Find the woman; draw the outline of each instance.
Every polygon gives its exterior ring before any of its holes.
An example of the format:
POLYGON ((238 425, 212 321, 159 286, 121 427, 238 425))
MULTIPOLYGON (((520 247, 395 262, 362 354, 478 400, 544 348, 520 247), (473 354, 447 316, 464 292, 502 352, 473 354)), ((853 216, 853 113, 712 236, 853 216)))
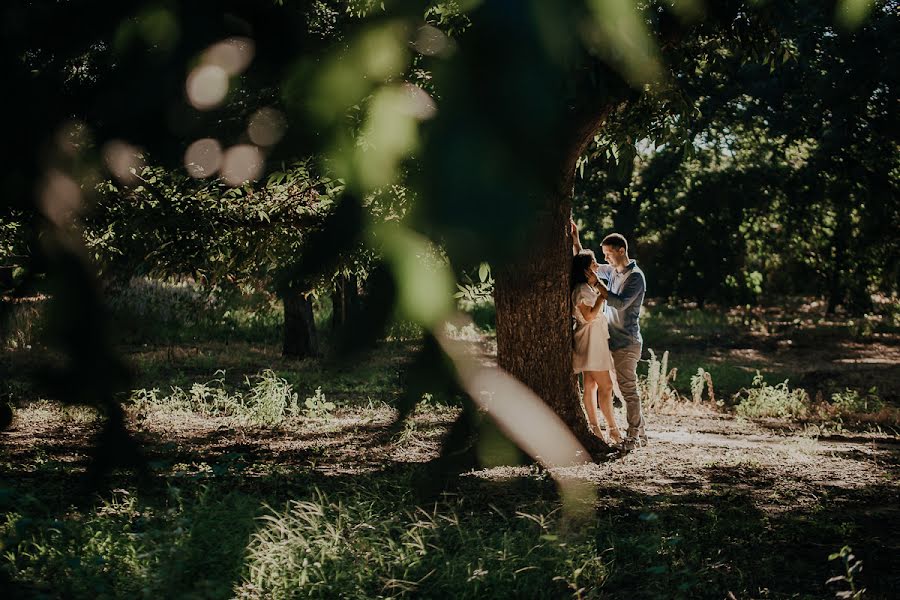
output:
POLYGON ((573 257, 571 278, 573 311, 575 320, 573 365, 575 373, 583 373, 584 385, 583 401, 591 431, 603 440, 596 409, 599 400, 600 409, 607 423, 611 443, 618 444, 623 440, 614 417, 612 399, 615 383, 613 362, 608 343, 609 336, 607 320, 603 310, 608 291, 597 275, 598 264, 593 251, 583 250, 573 257))

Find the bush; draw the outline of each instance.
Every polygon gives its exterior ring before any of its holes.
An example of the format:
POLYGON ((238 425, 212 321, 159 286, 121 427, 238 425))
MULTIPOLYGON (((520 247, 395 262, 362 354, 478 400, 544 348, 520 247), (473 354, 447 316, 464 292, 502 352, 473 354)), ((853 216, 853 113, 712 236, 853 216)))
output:
POLYGON ((280 339, 283 320, 283 309, 275 297, 264 290, 208 287, 190 278, 157 279, 146 277, 136 277, 123 284, 111 284, 107 290, 107 301, 116 323, 116 330, 123 339, 134 342, 154 342, 173 343, 213 339, 273 342, 280 339))
POLYGON ((192 325, 202 323, 219 305, 217 296, 213 293, 204 291, 201 285, 190 278, 165 280, 153 279, 146 277, 133 277, 126 284, 109 286, 107 301, 114 314, 122 318, 135 319, 157 325, 192 325))
POLYGON ((809 412, 809 397, 804 389, 795 389, 791 390, 788 386, 788 380, 774 386, 766 384, 762 375, 757 371, 751 388, 742 390, 737 396, 739 401, 736 408, 737 415, 753 418, 768 417, 791 418, 805 418, 809 412))
POLYGON ((836 409, 838 413, 843 415, 864 414, 871 414, 879 412, 885 407, 884 401, 878 397, 877 388, 872 387, 866 394, 862 394, 857 390, 845 389, 844 391, 833 394, 831 398, 831 405, 836 409))
POLYGON ((0 302, 12 304, 6 307, 7 313, 4 320, 0 320, 0 348, 15 350, 27 349, 36 344, 43 334, 44 326, 44 317, 43 312, 46 298, 42 296, 31 298, 12 299, 8 298, 0 298, 0 302))

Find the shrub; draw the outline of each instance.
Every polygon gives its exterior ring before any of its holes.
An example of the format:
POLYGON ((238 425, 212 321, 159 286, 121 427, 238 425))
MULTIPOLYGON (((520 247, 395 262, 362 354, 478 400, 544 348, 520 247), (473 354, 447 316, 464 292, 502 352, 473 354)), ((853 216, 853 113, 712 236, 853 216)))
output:
POLYGON ((839 414, 847 415, 858 414, 869 414, 876 413, 882 410, 885 406, 884 402, 878 397, 877 388, 873 387, 866 394, 862 394, 857 390, 845 389, 844 391, 833 394, 831 398, 831 405, 837 410, 839 414))
POLYGON ((739 401, 736 408, 737 414, 750 418, 768 417, 791 418, 803 418, 807 416, 809 411, 809 395, 802 389, 789 389, 787 380, 774 386, 766 384, 762 375, 757 371, 751 387, 738 393, 739 401))
POLYGON ((321 387, 317 387, 314 395, 305 399, 304 403, 306 416, 319 417, 326 417, 330 416, 331 412, 336 406, 333 402, 327 401, 321 387))
POLYGON ((0 298, 0 302, 12 305, 6 307, 7 311, 4 320, 0 320, 0 348, 5 348, 13 350, 29 349, 36 344, 43 334, 45 326, 44 310, 46 297, 38 296, 33 298, 12 299, 6 298, 0 298))
POLYGON ((201 323, 219 307, 220 303, 215 293, 205 291, 202 286, 190 278, 165 280, 153 279, 146 277, 133 277, 126 284, 109 287, 107 303, 116 315, 158 325, 181 325, 201 323))

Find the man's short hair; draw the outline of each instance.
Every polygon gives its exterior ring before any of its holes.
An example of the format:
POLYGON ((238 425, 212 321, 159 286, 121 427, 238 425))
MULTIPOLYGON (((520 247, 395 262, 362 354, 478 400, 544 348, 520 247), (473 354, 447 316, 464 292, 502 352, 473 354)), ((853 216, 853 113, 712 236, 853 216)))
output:
POLYGON ((604 238, 601 243, 601 246, 609 246, 616 249, 625 249, 626 255, 628 252, 628 244, 624 236, 618 233, 611 233, 604 238))

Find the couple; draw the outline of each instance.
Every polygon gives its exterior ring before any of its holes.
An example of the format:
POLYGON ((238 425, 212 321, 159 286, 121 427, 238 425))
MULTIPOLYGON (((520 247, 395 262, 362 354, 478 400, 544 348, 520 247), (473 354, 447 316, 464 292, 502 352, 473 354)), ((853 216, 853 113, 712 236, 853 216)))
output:
POLYGON ((627 241, 622 235, 615 233, 606 236, 600 244, 606 264, 598 264, 593 251, 583 249, 576 224, 573 219, 570 223, 573 240, 573 255, 571 276, 573 315, 575 319, 573 364, 575 373, 583 373, 584 385, 583 401, 591 431, 603 440, 597 413, 598 404, 607 424, 609 433, 608 443, 621 444, 628 449, 644 445, 647 441, 637 383, 636 369, 642 350, 639 316, 646 289, 645 277, 635 261, 629 258, 627 241), (613 391, 625 401, 627 421, 626 436, 623 440, 615 420, 612 402, 613 391))

